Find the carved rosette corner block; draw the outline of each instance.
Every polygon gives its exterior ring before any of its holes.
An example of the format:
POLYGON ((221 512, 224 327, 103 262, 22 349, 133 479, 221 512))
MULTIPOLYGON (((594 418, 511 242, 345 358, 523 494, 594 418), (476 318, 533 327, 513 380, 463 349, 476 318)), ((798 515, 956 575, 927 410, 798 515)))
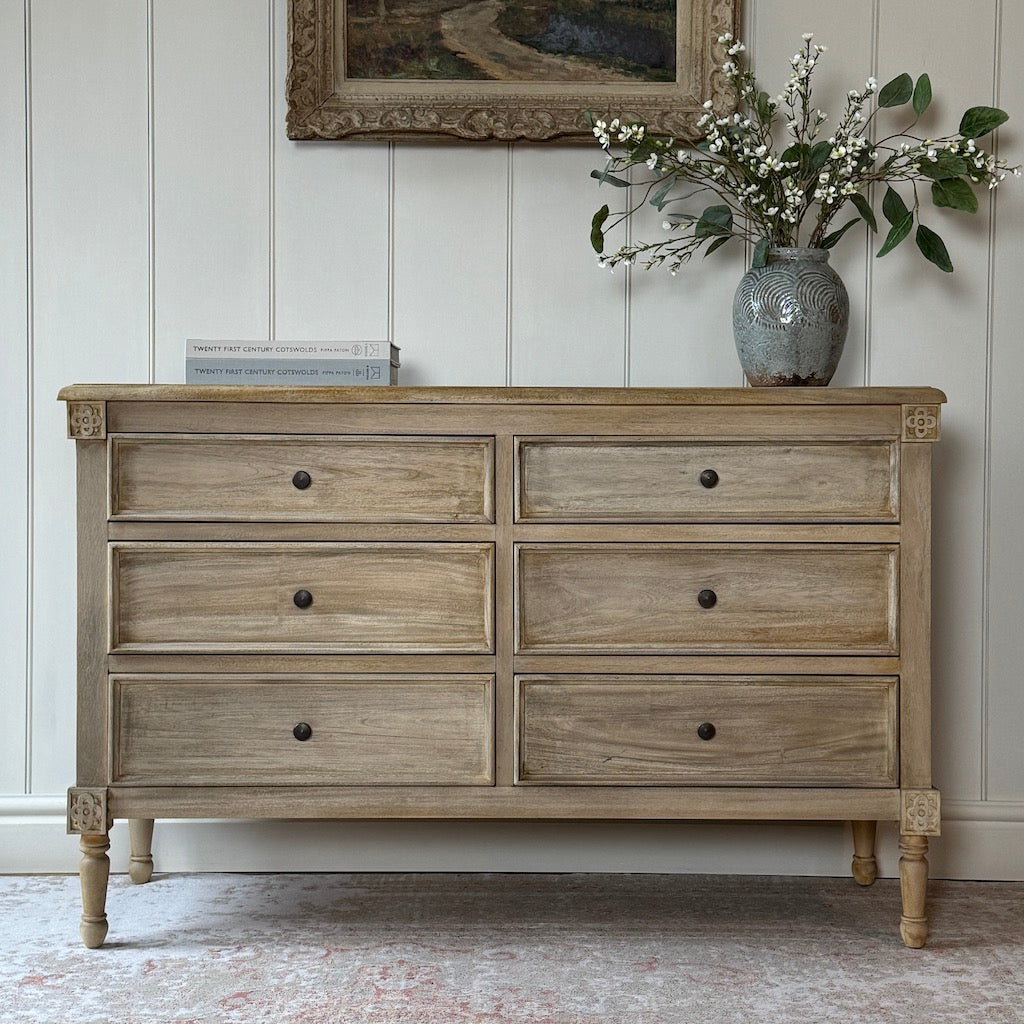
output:
POLYGON ((940 836, 940 793, 936 790, 902 790, 901 795, 901 809, 900 826, 901 834, 907 836, 940 836))
POLYGON ((938 441, 940 431, 940 405, 904 405, 902 409, 903 419, 903 441, 938 441))
POLYGON ((72 788, 68 790, 67 833, 91 836, 105 836, 109 830, 109 821, 107 803, 107 790, 103 788, 72 788))
POLYGON ((69 402, 67 407, 68 421, 68 437, 77 440, 97 440, 106 438, 105 403, 69 402))

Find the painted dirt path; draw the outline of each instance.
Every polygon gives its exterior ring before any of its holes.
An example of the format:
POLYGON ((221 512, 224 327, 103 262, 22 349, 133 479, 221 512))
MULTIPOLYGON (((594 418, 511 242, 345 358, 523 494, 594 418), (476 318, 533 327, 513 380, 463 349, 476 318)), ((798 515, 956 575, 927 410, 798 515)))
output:
POLYGON ((637 78, 605 69, 580 58, 544 54, 507 37, 497 28, 496 21, 504 5, 504 0, 476 0, 441 16, 440 23, 444 45, 455 54, 478 67, 491 79, 509 81, 538 81, 561 82, 575 81, 604 82, 637 82, 637 78))

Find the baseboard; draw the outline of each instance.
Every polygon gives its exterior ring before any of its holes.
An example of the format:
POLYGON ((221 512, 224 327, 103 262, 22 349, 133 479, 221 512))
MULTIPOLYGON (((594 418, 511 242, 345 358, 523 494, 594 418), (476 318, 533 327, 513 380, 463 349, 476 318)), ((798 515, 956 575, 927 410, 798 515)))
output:
MULTIPOLYGON (((847 830, 840 823, 618 823, 223 821, 159 821, 153 843, 158 872, 397 871, 598 872, 756 874, 829 876, 847 874, 851 849, 847 830)), ((986 880, 1024 880, 1024 803, 948 801, 943 806, 943 836, 931 842, 930 864, 932 877, 986 880)), ((0 873, 69 873, 77 871, 79 857, 76 838, 66 835, 64 797, 0 797, 0 873)), ((895 827, 887 824, 880 830, 878 854, 881 875, 894 876, 898 861, 895 827)), ((127 828, 118 822, 111 833, 112 870, 125 872, 128 861, 127 828)))

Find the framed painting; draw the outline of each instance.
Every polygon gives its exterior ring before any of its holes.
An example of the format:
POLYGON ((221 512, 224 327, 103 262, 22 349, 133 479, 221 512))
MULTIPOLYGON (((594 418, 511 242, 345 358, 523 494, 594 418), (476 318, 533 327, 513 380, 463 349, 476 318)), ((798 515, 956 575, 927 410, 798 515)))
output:
POLYGON ((719 110, 730 104, 716 49, 718 36, 737 30, 739 0, 290 0, 287 133, 290 139, 382 138, 393 139, 537 141, 593 139, 586 117, 624 116, 681 139, 693 139, 704 100, 711 99, 719 110))

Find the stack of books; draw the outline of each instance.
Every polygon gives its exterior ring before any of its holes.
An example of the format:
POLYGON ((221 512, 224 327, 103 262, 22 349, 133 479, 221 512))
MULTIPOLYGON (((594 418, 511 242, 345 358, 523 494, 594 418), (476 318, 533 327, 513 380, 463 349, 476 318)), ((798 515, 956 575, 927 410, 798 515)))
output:
POLYGON ((265 342, 188 340, 186 344, 185 384, 201 384, 350 385, 398 385, 399 348, 387 342, 265 342))

